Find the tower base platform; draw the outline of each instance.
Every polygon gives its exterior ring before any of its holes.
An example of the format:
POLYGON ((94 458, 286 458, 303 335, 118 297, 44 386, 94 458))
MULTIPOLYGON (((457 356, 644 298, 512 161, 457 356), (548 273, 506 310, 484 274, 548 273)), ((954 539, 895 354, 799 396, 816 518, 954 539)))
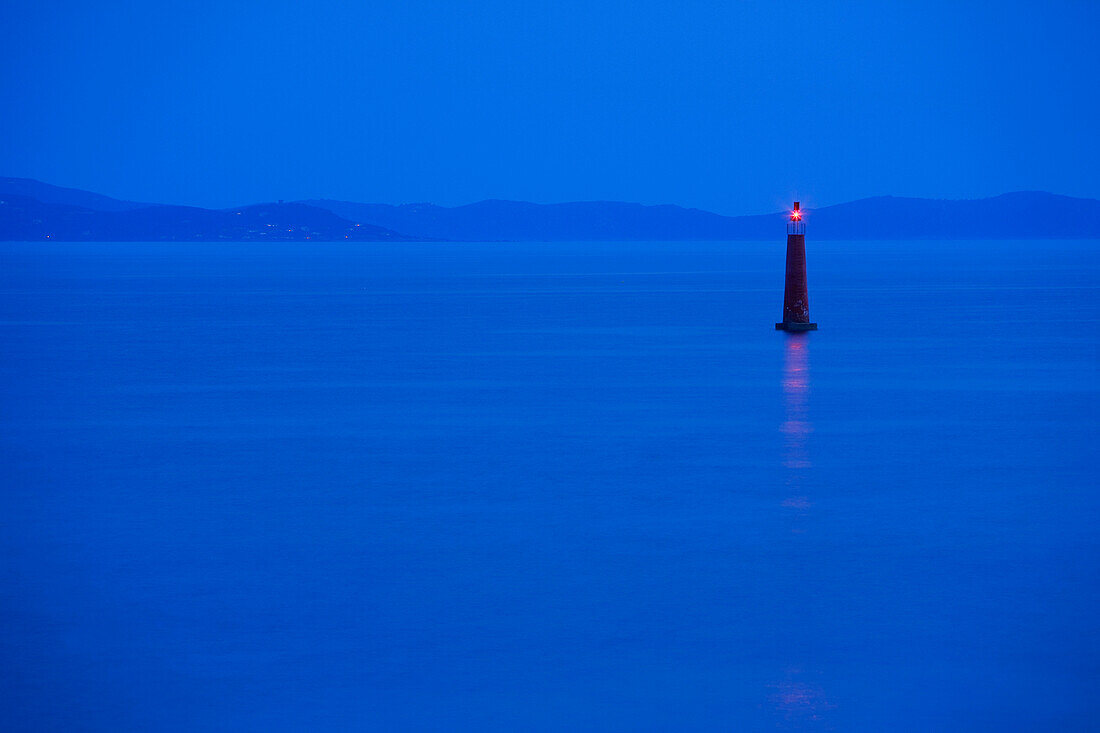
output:
POLYGON ((818 330, 818 325, 814 323, 789 322, 775 323, 775 329, 791 332, 803 332, 807 331, 818 330))

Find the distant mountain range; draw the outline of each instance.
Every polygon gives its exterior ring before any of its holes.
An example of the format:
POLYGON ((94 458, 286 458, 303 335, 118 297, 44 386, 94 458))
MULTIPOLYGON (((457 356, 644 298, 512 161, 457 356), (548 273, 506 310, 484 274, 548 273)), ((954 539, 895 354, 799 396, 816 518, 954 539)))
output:
MULTIPOLYGON (((732 217, 672 205, 650 206, 619 202, 584 202, 549 204, 493 200, 455 207, 420 204, 393 205, 321 200, 256 205, 220 210, 121 201, 86 191, 58 187, 28 179, 0 178, 0 240, 123 241, 386 241, 435 240, 458 241, 699 240, 764 240, 783 235, 785 213, 732 217)), ((978 200, 939 200, 893 197, 876 197, 806 211, 808 234, 817 239, 999 239, 1100 238, 1100 201, 1038 192, 1019 192, 978 200)))
MULTIPOLYGON (((786 213, 731 217, 675 206, 648 206, 617 202, 583 202, 542 205, 530 203, 492 200, 451 208, 425 204, 391 205, 312 200, 304 203, 327 209, 354 221, 365 221, 420 237, 459 240, 767 240, 783 234, 786 213)), ((1100 238, 1100 200, 1074 198, 1039 192, 1018 192, 985 199, 952 201, 891 197, 876 197, 806 211, 808 234, 817 239, 967 239, 1100 238)))
POLYGON ((374 225, 349 221, 326 209, 299 203, 261 204, 222 210, 126 202, 84 191, 56 187, 26 179, 0 178, 0 240, 34 241, 41 240, 73 241, 408 241, 417 239, 374 225))

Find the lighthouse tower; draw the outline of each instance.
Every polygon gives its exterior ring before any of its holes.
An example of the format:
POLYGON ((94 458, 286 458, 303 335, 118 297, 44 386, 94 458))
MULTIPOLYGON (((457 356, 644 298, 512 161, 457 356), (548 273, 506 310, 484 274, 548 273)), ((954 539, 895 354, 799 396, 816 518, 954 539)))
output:
POLYGON ((774 324, 776 329, 794 332, 817 330, 817 324, 809 321, 805 244, 805 225, 799 202, 794 202, 787 226, 786 274, 782 322, 774 324))

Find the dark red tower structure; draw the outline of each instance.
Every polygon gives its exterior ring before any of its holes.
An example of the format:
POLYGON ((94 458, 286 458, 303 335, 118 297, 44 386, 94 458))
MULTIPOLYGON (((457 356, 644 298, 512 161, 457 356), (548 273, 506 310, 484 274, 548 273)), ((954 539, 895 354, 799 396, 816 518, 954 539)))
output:
POLYGON ((809 321, 807 280, 806 276, 805 225, 799 202, 795 202, 787 226, 786 274, 782 322, 774 324, 776 329, 794 332, 817 330, 817 324, 809 321))

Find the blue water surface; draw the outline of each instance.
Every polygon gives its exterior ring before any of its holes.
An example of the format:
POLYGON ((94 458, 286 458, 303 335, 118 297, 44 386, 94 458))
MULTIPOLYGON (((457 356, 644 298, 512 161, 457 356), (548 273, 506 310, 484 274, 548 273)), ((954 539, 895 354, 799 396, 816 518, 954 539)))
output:
POLYGON ((1096 481, 1100 299, 1097 242, 815 242, 809 238, 811 313, 822 329, 802 337, 779 333, 784 243, 379 244, 0 244, 0 612, 1 729, 8 731, 416 731, 1090 730, 1100 714, 1100 497, 1096 481))

